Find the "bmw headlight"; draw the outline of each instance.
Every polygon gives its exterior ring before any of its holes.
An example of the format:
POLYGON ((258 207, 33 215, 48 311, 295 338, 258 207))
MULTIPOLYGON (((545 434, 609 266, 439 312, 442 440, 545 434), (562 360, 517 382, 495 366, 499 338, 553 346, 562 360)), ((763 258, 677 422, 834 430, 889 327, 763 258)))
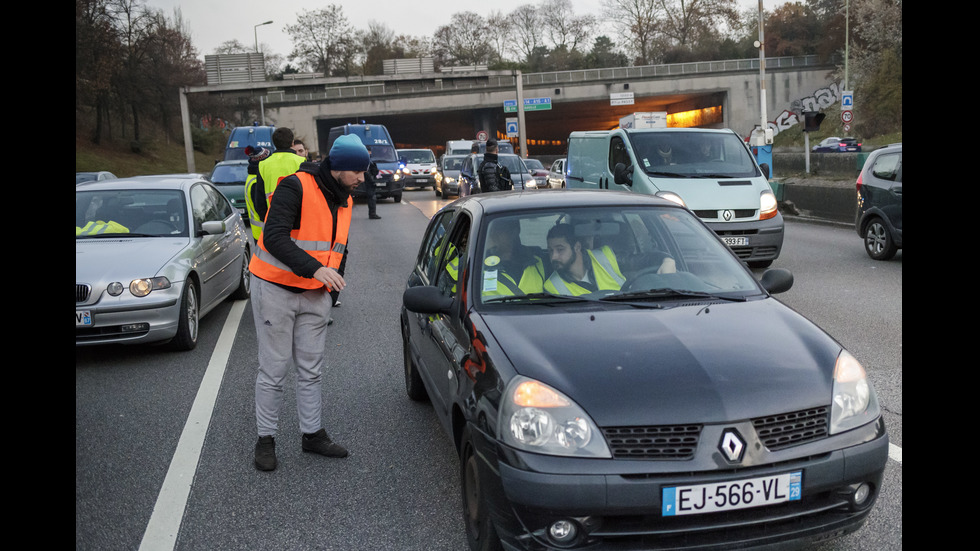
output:
POLYGON ((133 280, 130 284, 129 289, 132 294, 137 297, 144 297, 154 290, 166 289, 171 287, 169 279, 161 275, 160 277, 148 278, 133 280))
POLYGON ((509 385, 501 405, 499 425, 503 443, 521 450, 551 455, 603 458, 610 458, 611 454, 601 433, 583 409, 562 393, 543 383, 529 378, 518 376, 509 385))
POLYGON ((880 415, 880 409, 875 392, 861 364, 850 354, 846 350, 842 350, 836 362, 834 373, 832 407, 830 433, 835 434, 849 430, 873 421, 880 415))

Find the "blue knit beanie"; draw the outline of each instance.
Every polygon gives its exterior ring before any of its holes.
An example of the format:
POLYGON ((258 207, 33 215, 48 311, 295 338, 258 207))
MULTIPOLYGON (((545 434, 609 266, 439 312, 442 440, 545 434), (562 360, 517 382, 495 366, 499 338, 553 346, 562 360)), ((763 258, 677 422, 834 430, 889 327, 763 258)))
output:
POLYGON ((344 135, 337 138, 334 142, 329 152, 328 156, 331 170, 340 171, 350 171, 361 172, 366 171, 370 163, 370 156, 366 148, 358 137, 354 135, 344 135))

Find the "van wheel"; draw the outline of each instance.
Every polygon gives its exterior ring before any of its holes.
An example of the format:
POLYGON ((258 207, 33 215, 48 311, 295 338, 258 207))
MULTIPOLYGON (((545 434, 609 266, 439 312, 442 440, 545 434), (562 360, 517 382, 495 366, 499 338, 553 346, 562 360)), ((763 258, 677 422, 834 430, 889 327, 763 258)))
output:
POLYGON ((402 199, 402 195, 403 194, 399 193, 393 196, 393 198, 395 203, 400 203, 402 199))

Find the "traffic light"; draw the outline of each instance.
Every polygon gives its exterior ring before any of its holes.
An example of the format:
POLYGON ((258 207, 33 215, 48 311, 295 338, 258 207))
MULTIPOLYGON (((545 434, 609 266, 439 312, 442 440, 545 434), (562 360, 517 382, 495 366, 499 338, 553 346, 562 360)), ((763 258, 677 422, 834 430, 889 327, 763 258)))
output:
POLYGON ((823 112, 803 111, 804 121, 804 126, 803 131, 805 132, 818 131, 821 123, 826 116, 823 112))

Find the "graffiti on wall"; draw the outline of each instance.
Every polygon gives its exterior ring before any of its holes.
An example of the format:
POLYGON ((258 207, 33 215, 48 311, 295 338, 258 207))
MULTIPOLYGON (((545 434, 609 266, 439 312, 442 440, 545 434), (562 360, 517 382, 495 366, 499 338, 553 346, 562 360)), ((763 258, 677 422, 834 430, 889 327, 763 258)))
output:
POLYGON ((840 82, 834 82, 828 86, 817 90, 812 95, 792 101, 790 110, 785 110, 767 124, 773 131, 774 135, 795 125, 802 123, 802 112, 807 111, 820 111, 833 105, 840 100, 840 82))

